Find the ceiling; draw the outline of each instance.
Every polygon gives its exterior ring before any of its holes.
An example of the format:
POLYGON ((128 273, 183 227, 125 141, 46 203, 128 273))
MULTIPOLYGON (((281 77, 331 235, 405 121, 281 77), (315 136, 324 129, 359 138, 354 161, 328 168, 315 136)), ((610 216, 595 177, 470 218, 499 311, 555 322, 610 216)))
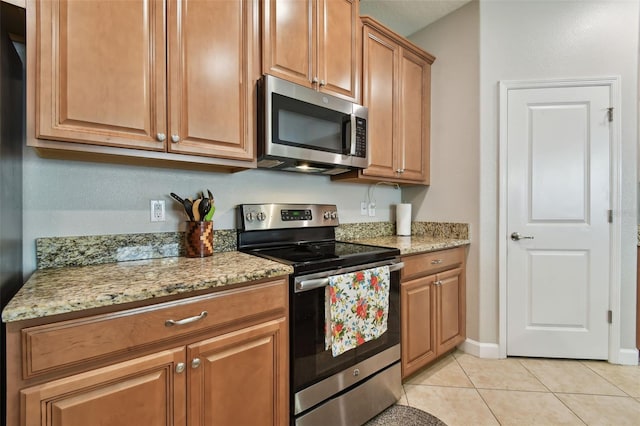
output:
POLYGON ((360 11, 361 15, 368 15, 373 17, 399 34, 405 36, 412 34, 462 6, 472 0, 361 0, 360 5, 360 11))

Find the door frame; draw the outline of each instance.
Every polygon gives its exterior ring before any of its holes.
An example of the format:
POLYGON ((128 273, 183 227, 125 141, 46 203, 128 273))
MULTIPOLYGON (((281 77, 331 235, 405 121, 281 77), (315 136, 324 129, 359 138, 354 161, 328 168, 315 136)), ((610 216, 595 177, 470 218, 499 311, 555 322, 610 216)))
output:
POLYGON ((510 90, 595 86, 608 86, 610 90, 610 105, 616 113, 610 129, 610 208, 613 212, 613 221, 610 227, 609 309, 613 312, 612 322, 609 326, 608 361, 615 364, 624 363, 621 352, 620 335, 621 252, 621 163, 620 76, 566 79, 532 80, 511 80, 499 81, 499 166, 498 250, 499 317, 499 336, 498 349, 500 358, 507 358, 507 232, 507 140, 508 96, 510 90))

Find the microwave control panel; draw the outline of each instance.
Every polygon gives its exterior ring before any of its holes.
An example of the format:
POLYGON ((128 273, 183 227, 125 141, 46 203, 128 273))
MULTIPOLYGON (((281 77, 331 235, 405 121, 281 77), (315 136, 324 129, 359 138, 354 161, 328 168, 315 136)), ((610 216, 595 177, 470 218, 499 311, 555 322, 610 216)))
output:
POLYGON ((366 142, 367 138, 366 137, 366 121, 364 118, 356 117, 356 126, 355 131, 356 145, 356 149, 354 155, 358 157, 366 158, 366 147, 367 143, 366 142))

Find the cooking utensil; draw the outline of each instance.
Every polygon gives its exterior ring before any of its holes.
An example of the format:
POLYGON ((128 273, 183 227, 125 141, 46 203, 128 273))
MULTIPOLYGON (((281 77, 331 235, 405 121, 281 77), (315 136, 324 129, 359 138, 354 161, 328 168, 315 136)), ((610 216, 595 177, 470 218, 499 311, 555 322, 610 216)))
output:
POLYGON ((215 212, 215 209, 214 198, 211 191, 207 189, 207 192, 209 197, 210 207, 209 211, 205 214, 205 216, 204 220, 207 221, 211 221, 213 216, 215 212))
POLYGON ((200 216, 202 220, 207 221, 206 217, 209 212, 211 208, 211 200, 208 198, 202 198, 198 208, 199 210, 200 216))
POLYGON ((183 199, 176 194, 174 193, 170 193, 170 196, 182 204, 184 208, 187 215, 192 222, 194 219, 192 211, 193 204, 191 200, 189 199, 183 199))
POLYGON ((203 200, 199 198, 194 201, 193 200, 192 210, 193 220, 196 221, 200 221, 201 217, 199 206, 202 201, 203 200))

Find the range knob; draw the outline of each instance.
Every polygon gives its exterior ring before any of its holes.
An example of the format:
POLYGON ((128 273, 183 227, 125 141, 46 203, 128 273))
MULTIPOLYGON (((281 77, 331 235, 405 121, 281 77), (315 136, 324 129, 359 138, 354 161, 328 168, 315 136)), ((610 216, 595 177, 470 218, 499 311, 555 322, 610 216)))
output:
POLYGON ((266 215, 263 211, 257 213, 256 217, 258 221, 264 221, 266 219, 266 215))
POLYGON ((336 211, 332 211, 330 214, 331 219, 336 219, 337 217, 337 213, 336 211))
POLYGON ((323 214, 323 218, 329 220, 327 219, 331 219, 331 212, 329 211, 325 211, 323 214))
POLYGON ((252 222, 255 218, 255 213, 253 212, 249 212, 245 214, 245 218, 248 222, 252 222))

